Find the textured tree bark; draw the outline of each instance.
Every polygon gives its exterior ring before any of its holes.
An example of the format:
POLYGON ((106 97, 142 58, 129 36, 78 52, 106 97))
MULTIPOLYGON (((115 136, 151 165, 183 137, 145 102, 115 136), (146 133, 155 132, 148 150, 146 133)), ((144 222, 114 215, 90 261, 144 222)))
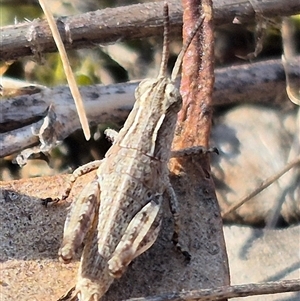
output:
MULTIPOLYGON (((90 48, 98 44, 110 43, 122 40, 137 39, 157 35, 161 36, 163 27, 163 15, 162 2, 151 2, 140 4, 114 8, 110 8, 57 19, 57 24, 61 35, 67 49, 90 48)), ((1 28, 1 38, 0 60, 4 61, 13 60, 26 56, 33 55, 38 59, 45 53, 57 51, 50 30, 46 21, 42 20, 33 20, 35 21, 8 26, 1 28)), ((215 21, 215 25, 231 23, 237 16, 243 23, 255 18, 255 11, 251 3, 257 3, 253 0, 231 0, 229 1, 220 0, 214 1, 215 21)), ((255 8, 259 7, 260 13, 266 17, 275 17, 296 14, 300 12, 300 4, 298 0, 263 0, 258 2, 255 8)), ((182 8, 180 2, 176 0, 169 0, 171 29, 178 34, 181 30, 182 22, 182 8)))

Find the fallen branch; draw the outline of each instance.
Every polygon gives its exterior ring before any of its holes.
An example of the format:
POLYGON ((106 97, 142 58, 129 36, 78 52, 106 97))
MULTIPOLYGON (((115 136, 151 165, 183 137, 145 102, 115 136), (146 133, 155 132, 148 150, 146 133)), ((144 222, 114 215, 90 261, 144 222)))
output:
MULTIPOLYGON (((62 38, 64 42, 66 49, 75 49, 93 47, 97 44, 114 43, 112 42, 144 38, 151 36, 161 36, 163 25, 163 13, 162 2, 151 2, 146 3, 114 8, 108 8, 73 16, 58 18, 56 22, 62 38)), ((13 60, 26 56, 33 55, 40 58, 43 53, 55 52, 57 51, 49 26, 45 20, 34 20, 34 21, 7 26, 0 29, 1 38, 0 60, 4 61, 13 60)), ((214 1, 214 13, 215 25, 230 23, 236 18, 243 22, 254 20, 255 13, 250 0, 246 1, 214 1)), ((300 12, 300 4, 298 0, 288 0, 284 1, 274 0, 264 0, 259 2, 259 6, 261 14, 266 17, 275 17, 296 14, 300 12)), ((170 23, 173 34, 181 32, 182 24, 182 7, 180 2, 176 0, 170 0, 170 23)))
MULTIPOLYGON (((15 153, 32 146, 37 146, 40 142, 38 134, 46 116, 49 115, 50 104, 55 113, 56 133, 52 133, 60 142, 80 127, 79 119, 68 87, 57 87, 52 89, 45 89, 38 93, 31 95, 25 95, 0 101, 0 158, 15 153)), ((214 72, 216 77, 213 95, 213 106, 220 106, 229 104, 254 103, 264 103, 270 105, 275 105, 288 99, 285 90, 285 74, 280 60, 271 60, 256 63, 218 69, 214 72)), ((99 85, 79 88, 85 101, 85 108, 90 125, 102 123, 113 123, 122 125, 132 107, 134 100, 133 93, 139 82, 131 82, 105 86, 99 85)), ((49 141, 50 148, 56 145, 56 141, 49 141)))

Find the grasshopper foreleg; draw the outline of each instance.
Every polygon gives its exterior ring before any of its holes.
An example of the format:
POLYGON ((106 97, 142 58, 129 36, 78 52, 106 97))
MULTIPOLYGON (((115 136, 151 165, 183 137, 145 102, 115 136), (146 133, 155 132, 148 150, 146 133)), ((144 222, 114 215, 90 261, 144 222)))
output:
POLYGON ((65 189, 61 197, 55 198, 48 198, 42 199, 42 203, 46 206, 46 208, 49 203, 56 203, 60 201, 64 200, 68 197, 73 186, 73 185, 78 178, 83 175, 98 168, 102 162, 102 160, 97 160, 90 162, 81 166, 74 170, 70 178, 65 185, 65 189))
POLYGON ((61 198, 61 200, 62 200, 66 199, 69 195, 71 190, 74 183, 79 177, 92 171, 98 168, 102 162, 102 160, 96 160, 91 162, 90 162, 79 167, 73 171, 71 178, 66 188, 64 193, 61 198))

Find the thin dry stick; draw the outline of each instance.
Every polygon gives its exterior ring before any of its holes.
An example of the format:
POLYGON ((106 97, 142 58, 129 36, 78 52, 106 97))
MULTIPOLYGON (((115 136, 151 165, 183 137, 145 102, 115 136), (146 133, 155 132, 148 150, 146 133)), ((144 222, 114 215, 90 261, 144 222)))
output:
POLYGON ((235 210, 254 197, 262 191, 269 186, 292 168, 298 164, 300 164, 300 155, 293 160, 287 164, 286 163, 285 167, 276 174, 268 178, 259 185, 261 186, 258 187, 251 193, 235 204, 229 208, 226 212, 222 213, 222 218, 226 217, 228 215, 235 210))
POLYGON ((287 280, 275 282, 269 282, 253 284, 245 284, 241 285, 225 286, 212 289, 203 289, 184 292, 170 293, 158 296, 137 298, 133 298, 125 300, 124 301, 189 301, 214 301, 221 300, 225 298, 230 298, 252 296, 256 295, 273 294, 279 293, 300 291, 300 279, 295 279, 293 280, 287 280))
POLYGON ((42 7, 52 33, 61 58, 64 70, 72 95, 74 99, 79 118, 86 140, 90 140, 90 130, 83 103, 74 75, 72 71, 64 45, 62 41, 57 27, 53 16, 49 8, 44 0, 39 0, 40 6, 42 7))

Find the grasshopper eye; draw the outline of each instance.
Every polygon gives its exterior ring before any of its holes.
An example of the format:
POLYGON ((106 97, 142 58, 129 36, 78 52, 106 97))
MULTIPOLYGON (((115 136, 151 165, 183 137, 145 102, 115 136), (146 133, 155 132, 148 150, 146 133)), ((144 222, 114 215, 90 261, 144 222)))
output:
POLYGON ((182 103, 182 99, 179 91, 176 86, 172 83, 170 83, 166 85, 165 92, 165 108, 166 112, 171 112, 175 113, 179 111, 181 108, 182 103))
POLYGON ((167 84, 166 88, 165 89, 165 94, 168 98, 173 99, 175 99, 171 102, 178 102, 176 101, 181 99, 181 98, 180 94, 178 90, 175 86, 174 84, 167 84))

